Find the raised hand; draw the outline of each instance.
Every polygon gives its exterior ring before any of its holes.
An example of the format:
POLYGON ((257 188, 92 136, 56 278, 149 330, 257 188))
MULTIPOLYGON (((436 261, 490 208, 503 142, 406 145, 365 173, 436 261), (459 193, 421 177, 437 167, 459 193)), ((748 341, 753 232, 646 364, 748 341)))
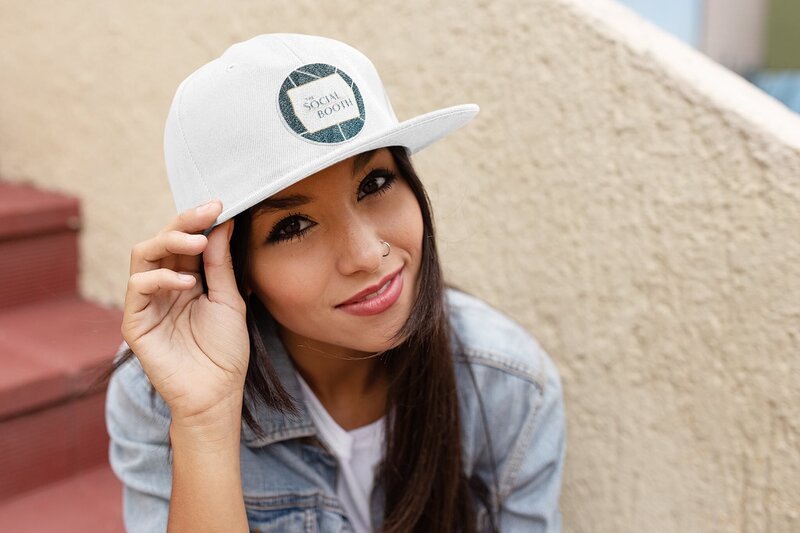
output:
POLYGON ((237 289, 232 267, 229 244, 233 228, 233 219, 214 228, 207 237, 199 233, 211 226, 222 209, 221 202, 213 201, 202 206, 182 212, 155 236, 134 246, 121 331, 124 338, 139 360, 150 381, 170 408, 173 421, 185 426, 212 425, 215 417, 229 417, 240 410, 249 355, 249 342, 245 319, 245 305, 237 289), (200 279, 201 253, 209 292, 204 294, 200 279))

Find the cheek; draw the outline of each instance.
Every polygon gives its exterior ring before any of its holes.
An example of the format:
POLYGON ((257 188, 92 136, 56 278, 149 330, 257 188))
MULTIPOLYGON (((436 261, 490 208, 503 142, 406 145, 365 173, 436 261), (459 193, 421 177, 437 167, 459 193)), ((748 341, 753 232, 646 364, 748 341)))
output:
POLYGON ((276 320, 283 322, 294 322, 295 315, 302 316, 321 301, 326 284, 318 269, 314 266, 318 263, 305 257, 301 259, 293 257, 291 253, 282 254, 263 254, 254 256, 252 260, 251 275, 253 289, 276 320))
POLYGON ((408 190, 395 215, 391 220, 392 224, 392 234, 396 243, 401 244, 404 248, 410 252, 414 259, 420 260, 423 232, 423 226, 421 210, 412 192, 408 190))

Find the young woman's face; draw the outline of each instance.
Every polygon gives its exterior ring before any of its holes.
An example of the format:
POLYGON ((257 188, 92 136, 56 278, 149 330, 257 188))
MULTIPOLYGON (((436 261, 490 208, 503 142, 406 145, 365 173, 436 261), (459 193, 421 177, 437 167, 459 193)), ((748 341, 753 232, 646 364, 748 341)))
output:
POLYGON ((392 347, 390 340, 408 318, 415 298, 420 267, 423 226, 420 208, 412 191, 400 174, 389 149, 379 149, 361 169, 354 169, 354 158, 350 158, 323 170, 278 193, 263 203, 253 217, 250 241, 250 287, 294 342, 303 341, 322 349, 329 345, 353 352, 375 353, 392 347), (380 283, 396 272, 382 293, 368 304, 343 305, 363 290, 380 283), (387 247, 380 241, 387 241, 392 248, 385 258, 387 247), (306 203, 290 202, 301 197, 306 197, 306 203))

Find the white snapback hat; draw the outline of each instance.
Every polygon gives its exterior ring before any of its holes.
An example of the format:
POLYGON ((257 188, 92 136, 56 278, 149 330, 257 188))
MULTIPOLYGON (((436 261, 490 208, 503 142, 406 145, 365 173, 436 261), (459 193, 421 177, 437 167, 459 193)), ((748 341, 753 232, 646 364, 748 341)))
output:
POLYGON ((220 224, 279 191, 320 170, 354 155, 377 148, 399 145, 415 153, 466 123, 478 113, 476 104, 459 105, 427 113, 399 123, 375 67, 361 52, 341 42, 323 37, 295 34, 265 34, 231 46, 218 58, 199 68, 180 84, 171 104, 165 128, 164 149, 168 177, 178 213, 216 198, 223 202, 223 211, 213 225, 220 224))

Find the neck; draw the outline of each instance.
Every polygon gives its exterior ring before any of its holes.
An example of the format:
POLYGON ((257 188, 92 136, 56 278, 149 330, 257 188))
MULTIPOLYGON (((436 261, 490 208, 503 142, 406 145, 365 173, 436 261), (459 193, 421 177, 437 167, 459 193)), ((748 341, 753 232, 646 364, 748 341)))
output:
POLYGON ((280 326, 279 334, 297 370, 332 417, 347 431, 378 420, 385 413, 386 397, 388 383, 384 364, 371 353, 358 351, 323 343, 299 336, 280 326))

